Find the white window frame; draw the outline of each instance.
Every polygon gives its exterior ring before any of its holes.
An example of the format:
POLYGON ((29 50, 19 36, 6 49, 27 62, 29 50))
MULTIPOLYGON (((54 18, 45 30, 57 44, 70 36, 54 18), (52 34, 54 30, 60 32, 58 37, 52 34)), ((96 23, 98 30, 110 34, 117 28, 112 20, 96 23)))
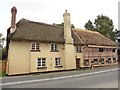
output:
POLYGON ((108 64, 112 63, 112 61, 110 57, 108 59, 108 64))
POLYGON ((55 58, 55 66, 61 66, 61 59, 62 58, 59 57, 55 58))
POLYGON ((55 43, 51 43, 51 51, 57 51, 57 44, 55 43))
POLYGON ((32 42, 31 45, 31 50, 39 50, 40 48, 40 44, 36 42, 32 42), (34 44, 34 45, 33 46, 33 44, 34 44))
POLYGON ((78 54, 79 53, 81 52, 81 46, 76 46, 76 50, 78 54))
POLYGON ((93 63, 94 65, 98 65, 99 63, 97 58, 95 58, 94 60, 93 58, 93 63), (96 60, 96 61, 95 62, 95 60, 96 60))
POLYGON ((37 67, 46 67, 46 63, 46 58, 39 58, 37 60, 37 67), (45 60, 45 62, 44 60, 45 65, 43 65, 43 59, 45 60), (40 62, 40 66, 39 64, 40 62))
POLYGON ((89 66, 89 59, 84 59, 84 66, 89 66))
POLYGON ((105 64, 105 63, 104 60, 105 62, 104 58, 101 58, 100 60, 101 64, 105 64))

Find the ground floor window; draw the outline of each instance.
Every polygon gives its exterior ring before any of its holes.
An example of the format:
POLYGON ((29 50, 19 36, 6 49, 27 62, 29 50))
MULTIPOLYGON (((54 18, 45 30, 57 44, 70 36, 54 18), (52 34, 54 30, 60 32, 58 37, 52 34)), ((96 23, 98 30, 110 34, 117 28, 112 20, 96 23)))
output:
POLYGON ((116 63, 116 58, 113 58, 113 63, 116 63))
POLYGON ((100 64, 104 64, 104 58, 101 58, 100 62, 102 63, 100 64))
POLYGON ((55 58, 55 66, 61 66, 61 58, 59 57, 60 58, 55 58))
POLYGON ((98 63, 98 59, 94 59, 93 63, 95 64, 93 65, 97 65, 98 63))
POLYGON ((108 63, 111 63, 111 58, 108 58, 108 63))
POLYGON ((84 66, 88 66, 89 64, 89 59, 84 59, 84 66))
POLYGON ((46 67, 46 58, 38 58, 38 67, 46 67))

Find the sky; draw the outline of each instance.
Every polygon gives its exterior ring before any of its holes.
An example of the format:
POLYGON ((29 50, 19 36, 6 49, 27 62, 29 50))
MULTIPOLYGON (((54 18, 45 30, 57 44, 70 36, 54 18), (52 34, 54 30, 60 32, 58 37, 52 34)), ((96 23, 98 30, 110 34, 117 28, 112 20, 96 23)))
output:
POLYGON ((4 36, 6 36, 7 29, 10 27, 11 23, 11 9, 14 5, 17 8, 16 23, 21 19, 23 18, 34 21, 39 22, 47 23, 48 24, 52 24, 54 23, 59 24, 63 22, 63 14, 65 11, 66 10, 70 13, 71 17, 71 22, 76 28, 80 28, 84 29, 84 26, 87 21, 90 20, 93 22, 94 22, 94 20, 97 16, 102 14, 109 17, 109 18, 113 20, 114 28, 117 29, 118 29, 118 4, 119 0, 0 0, 0 33, 3 33, 4 36))

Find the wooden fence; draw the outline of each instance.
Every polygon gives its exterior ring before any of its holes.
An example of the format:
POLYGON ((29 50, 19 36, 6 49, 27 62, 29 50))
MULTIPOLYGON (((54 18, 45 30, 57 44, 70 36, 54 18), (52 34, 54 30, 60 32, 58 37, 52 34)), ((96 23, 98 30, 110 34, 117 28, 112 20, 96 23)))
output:
POLYGON ((4 60, 0 60, 0 72, 4 72, 5 74, 6 70, 6 61, 4 60))

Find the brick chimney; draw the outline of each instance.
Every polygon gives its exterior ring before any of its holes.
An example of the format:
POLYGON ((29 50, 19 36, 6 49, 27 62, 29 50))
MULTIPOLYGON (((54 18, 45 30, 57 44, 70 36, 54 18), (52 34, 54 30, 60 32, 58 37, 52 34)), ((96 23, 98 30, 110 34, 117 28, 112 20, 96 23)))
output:
POLYGON ((12 8, 11 9, 11 15, 12 13, 11 20, 11 33, 13 33, 16 29, 16 18, 17 10, 15 6, 12 8))

